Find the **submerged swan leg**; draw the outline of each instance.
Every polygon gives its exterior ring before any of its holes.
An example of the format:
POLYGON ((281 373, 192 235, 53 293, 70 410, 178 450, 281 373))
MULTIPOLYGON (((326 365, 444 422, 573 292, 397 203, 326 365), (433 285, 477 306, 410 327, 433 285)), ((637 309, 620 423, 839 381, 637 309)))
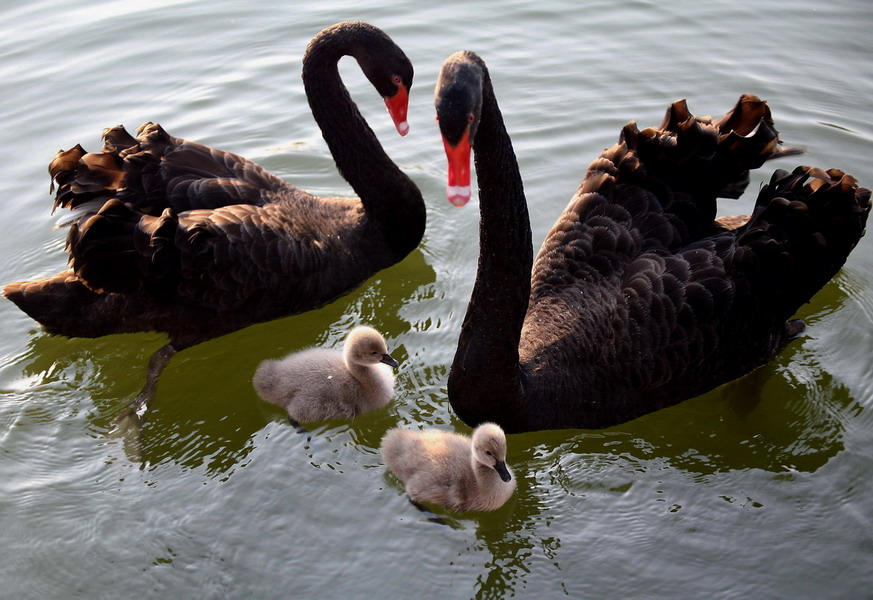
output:
POLYGON ((786 330, 788 334, 788 339, 794 339, 799 336, 805 331, 806 327, 806 323, 801 319, 791 319, 786 324, 786 330))
POLYGON ((139 422, 155 396, 160 375, 171 359, 180 349, 169 342, 153 353, 148 364, 146 382, 142 389, 136 397, 116 418, 116 424, 128 418, 139 422))
POLYGON ((138 462, 142 460, 142 448, 140 435, 142 430, 144 414, 156 393, 159 376, 170 360, 183 347, 176 347, 171 342, 156 350, 150 358, 148 365, 146 382, 141 391, 132 402, 113 419, 114 435, 123 437, 125 450, 131 459, 138 462))
POLYGON ((426 506, 416 501, 407 493, 407 498, 412 505, 426 516, 427 520, 430 522, 441 525, 450 526, 444 519, 437 515, 426 506))
POLYGON ((311 432, 304 427, 295 419, 289 415, 289 421, 290 423, 298 434, 306 436, 306 441, 311 443, 312 439, 311 432))

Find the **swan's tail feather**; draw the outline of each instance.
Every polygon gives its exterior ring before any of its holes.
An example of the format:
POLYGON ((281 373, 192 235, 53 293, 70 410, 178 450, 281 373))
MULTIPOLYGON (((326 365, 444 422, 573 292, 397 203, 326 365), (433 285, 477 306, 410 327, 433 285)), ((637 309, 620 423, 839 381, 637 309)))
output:
POLYGON ((40 323, 49 333, 74 337, 92 337, 114 332, 101 327, 99 321, 105 321, 107 310, 99 306, 104 296, 85 287, 72 271, 68 270, 48 278, 10 283, 3 287, 3 295, 14 303, 29 316, 40 323))
POLYGON ((115 196, 118 189, 124 187, 124 177, 122 161, 117 155, 110 153, 88 153, 78 144, 72 149, 59 151, 48 167, 52 182, 51 191, 57 186, 53 210, 60 208, 74 209, 86 203, 92 203, 96 200, 105 201, 115 196))
MULTIPOLYGON (((39 323, 50 334, 74 337, 94 338, 117 333, 156 330, 155 323, 164 323, 162 313, 155 310, 158 305, 148 296, 134 296, 123 294, 100 293, 88 288, 72 270, 67 270, 53 276, 27 281, 21 281, 8 284, 3 288, 3 295, 18 306, 22 311, 39 323)), ((183 347, 177 342, 177 349, 183 347)))
POLYGON ((780 306, 784 306, 785 319, 823 287, 840 269, 865 232, 866 221, 870 210, 870 190, 860 187, 856 179, 837 169, 824 170, 801 165, 792 172, 778 170, 760 192, 752 217, 746 225, 737 230, 739 245, 753 251, 759 266, 754 271, 760 275, 756 285, 780 290, 784 293, 771 295, 780 306))
POLYGON ((640 130, 633 121, 625 126, 621 134, 620 143, 639 158, 640 167, 635 177, 647 180, 646 186, 657 194, 666 213, 676 215, 688 230, 687 242, 709 232, 716 214, 716 198, 721 197, 737 198, 749 184, 749 171, 759 167, 766 161, 802 153, 800 148, 782 146, 767 103, 752 95, 742 95, 730 112, 718 119, 692 115, 685 100, 674 102, 668 109, 660 127, 640 130))
POLYGON ((127 186, 119 196, 124 201, 134 203, 140 211, 154 215, 160 214, 161 210, 170 205, 167 195, 167 186, 164 182, 165 176, 163 169, 168 167, 164 163, 165 156, 171 153, 173 149, 179 145, 179 141, 172 137, 158 124, 147 122, 138 127, 136 133, 136 145, 126 148, 122 153, 128 174, 127 186))
POLYGON ((147 122, 138 128, 135 137, 121 126, 105 129, 103 133, 103 147, 101 153, 88 153, 79 145, 59 152, 49 166, 53 193, 57 185, 54 207, 73 209, 73 214, 58 221, 60 226, 83 222, 93 215, 107 202, 115 198, 133 206, 141 213, 157 217, 168 207, 178 212, 203 208, 215 208, 236 204, 263 205, 281 193, 300 192, 259 166, 237 155, 171 136, 158 124, 147 122))
POLYGON ((180 279, 179 252, 175 244, 179 226, 177 217, 170 208, 157 217, 141 214, 136 208, 117 199, 112 199, 103 206, 100 211, 82 223, 72 226, 68 236, 67 247, 70 254, 70 264, 76 274, 86 286, 97 292, 122 293, 131 293, 143 291, 160 296, 162 291, 170 294, 180 279))
MULTIPOLYGON (((89 153, 79 144, 68 150, 60 150, 48 167, 52 182, 52 192, 57 187, 53 211, 58 208, 75 209, 86 208, 62 224, 85 221, 111 199, 121 197, 146 199, 146 195, 142 194, 140 170, 143 162, 149 160, 156 163, 157 157, 142 151, 141 140, 134 138, 121 125, 103 130, 103 147, 101 153, 89 153), (136 160, 131 158, 144 154, 150 158, 136 160)), ((149 203, 140 201, 137 207, 142 212, 149 212, 149 203)))
POLYGON ((721 187, 718 192, 719 197, 737 198, 742 194, 749 182, 749 171, 760 167, 765 161, 802 154, 804 150, 791 146, 782 146, 770 110, 765 101, 749 94, 744 94, 733 108, 714 124, 719 130, 719 149, 713 160, 714 171, 722 177, 717 180, 721 187))

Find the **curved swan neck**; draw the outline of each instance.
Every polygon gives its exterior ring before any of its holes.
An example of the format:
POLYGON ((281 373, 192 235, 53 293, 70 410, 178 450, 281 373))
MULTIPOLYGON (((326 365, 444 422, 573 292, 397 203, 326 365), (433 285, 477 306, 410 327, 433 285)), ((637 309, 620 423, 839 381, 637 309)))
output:
POLYGON ((379 48, 396 48, 386 35, 374 27, 361 23, 345 23, 324 30, 310 42, 303 59, 302 77, 306 94, 313 116, 321 131, 339 171, 359 196, 366 212, 380 225, 393 250, 403 257, 420 243, 425 217, 423 199, 417 187, 390 159, 353 101, 339 74, 338 63, 343 56, 353 56, 360 64, 364 57, 369 57, 371 48, 376 53, 379 48))
MULTIPOLYGON (((518 415, 522 411, 508 405, 522 403, 523 393, 518 350, 522 327, 528 305, 533 254, 529 218, 522 182, 512 144, 504 125, 487 70, 481 60, 476 60, 482 71, 482 105, 480 119, 473 145, 479 191, 480 213, 480 253, 476 280, 460 336, 458 348, 449 378, 449 394, 456 411, 469 425, 492 419, 497 414, 518 415), (503 405, 507 410, 494 409, 503 405)), ((512 424, 500 422, 506 428, 513 429, 512 424)))

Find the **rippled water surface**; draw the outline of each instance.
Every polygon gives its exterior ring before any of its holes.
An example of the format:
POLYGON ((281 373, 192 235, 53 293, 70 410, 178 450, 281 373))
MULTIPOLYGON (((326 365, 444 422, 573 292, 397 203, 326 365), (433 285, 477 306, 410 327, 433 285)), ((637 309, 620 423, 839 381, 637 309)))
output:
MULTIPOLYGON (((784 141, 807 148, 803 163, 840 167, 873 186, 873 68, 869 48, 873 5, 865 0, 830 2, 559 2, 384 2, 14 1, 0 6, 0 69, 3 128, 0 134, 0 282, 48 275, 65 267, 64 232, 54 230, 46 166, 57 150, 78 143, 96 150, 102 127, 156 120, 174 134, 246 155, 307 190, 349 194, 308 111, 298 74, 306 42, 322 27, 347 18, 365 19, 388 31, 416 65, 408 138, 397 137, 379 99, 351 60, 341 66, 346 83, 391 156, 420 186, 428 203, 428 231, 419 250, 340 300, 317 311, 249 328, 179 353, 168 367, 142 432, 120 435, 112 419, 140 390, 148 356, 165 342, 157 333, 72 340, 47 336, 9 301, 0 301, 0 596, 7 598, 494 598, 862 598, 873 591, 873 261, 870 237, 862 241, 841 273, 801 311, 811 327, 769 366, 701 397, 609 430, 544 432, 509 436, 510 460, 520 483, 513 500, 495 513, 458 515, 438 510, 439 524, 411 506, 379 460, 381 434, 396 424, 468 431, 447 405, 445 382, 477 262, 477 205, 455 209, 444 199, 444 157, 433 117, 432 91, 440 63, 455 49, 473 48, 487 60, 523 173, 537 246, 599 151, 615 142, 624 122, 657 125, 668 103, 684 96, 697 114, 722 114, 745 91, 768 99, 784 141), (388 408, 348 423, 320 423, 308 442, 250 388, 258 361, 311 345, 337 346, 350 325, 368 321, 384 331, 400 362, 398 399, 388 408)), ((797 159, 785 159, 759 173, 746 197, 722 204, 721 214, 747 212, 758 182, 797 159)))

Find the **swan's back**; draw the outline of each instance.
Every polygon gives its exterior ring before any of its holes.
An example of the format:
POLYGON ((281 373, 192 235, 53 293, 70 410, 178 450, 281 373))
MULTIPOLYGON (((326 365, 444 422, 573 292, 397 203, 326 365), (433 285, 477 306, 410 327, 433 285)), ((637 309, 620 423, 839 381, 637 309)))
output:
POLYGON ((714 222, 716 196, 738 194, 748 181, 748 169, 792 151, 780 149, 766 103, 745 95, 734 109, 719 121, 694 118, 682 102, 672 106, 661 128, 640 131, 632 123, 624 129, 621 142, 594 161, 578 191, 545 240, 534 264, 530 300, 520 346, 520 358, 533 395, 564 397, 589 424, 610 425, 704 392, 742 375, 771 358, 787 340, 791 331, 785 322, 838 271, 864 231, 871 193, 842 172, 800 167, 792 173, 778 171, 760 193, 751 221, 732 231, 714 222))
POLYGON ((262 205, 275 200, 280 195, 296 195, 305 193, 242 156, 169 135, 158 123, 146 122, 139 127, 134 137, 121 125, 103 131, 103 150, 99 153, 87 153, 79 144, 66 151, 60 151, 49 166, 49 172, 56 187, 55 208, 75 209, 88 203, 99 208, 113 197, 130 204, 140 213, 158 217, 167 207, 177 213, 198 209, 210 209, 236 204, 262 205))

